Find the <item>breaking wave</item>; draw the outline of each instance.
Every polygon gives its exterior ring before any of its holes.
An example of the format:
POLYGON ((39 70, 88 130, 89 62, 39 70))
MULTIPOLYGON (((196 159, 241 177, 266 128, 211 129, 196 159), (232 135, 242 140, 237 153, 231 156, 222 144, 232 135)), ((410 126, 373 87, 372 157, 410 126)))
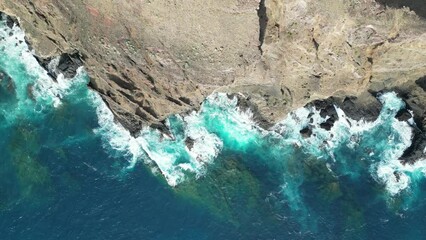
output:
POLYGON ((104 103, 97 97, 99 123, 103 126, 95 131, 104 136, 111 148, 118 151, 123 151, 131 156, 131 168, 138 160, 153 161, 168 181, 170 185, 174 186, 185 179, 185 172, 191 172, 199 176, 206 173, 206 167, 214 162, 222 148, 247 154, 254 145, 265 150, 264 160, 272 162, 283 162, 298 150, 328 164, 332 172, 339 175, 346 174, 356 177, 360 174, 350 166, 361 161, 369 165, 368 169, 374 179, 379 183, 384 184, 390 195, 394 195, 409 188, 410 182, 417 181, 416 173, 425 174, 425 161, 419 161, 414 164, 402 164, 399 159, 407 148, 411 145, 412 133, 412 127, 406 122, 398 121, 395 117, 396 113, 405 106, 403 101, 399 99, 395 93, 391 92, 380 95, 380 101, 384 104, 380 115, 376 121, 372 122, 361 120, 357 121, 349 118, 342 110, 336 107, 339 118, 330 130, 325 130, 319 126, 330 117, 321 117, 320 111, 314 108, 302 108, 289 113, 287 118, 278 123, 270 130, 261 129, 253 120, 253 113, 249 110, 243 111, 238 108, 238 97, 231 97, 224 93, 215 93, 208 97, 201 107, 199 112, 193 112, 185 116, 176 115, 167 119, 167 125, 171 131, 171 135, 166 135, 155 129, 144 128, 136 138, 132 137, 129 132, 115 122, 113 116, 104 103), (306 138, 299 132, 309 126, 312 130, 311 136, 306 138), (193 142, 190 148, 186 142, 190 138, 193 142), (272 145, 267 145, 271 140, 276 143, 272 145), (348 157, 344 155, 344 150, 348 152, 348 157), (358 153, 355 158, 351 152, 358 153))

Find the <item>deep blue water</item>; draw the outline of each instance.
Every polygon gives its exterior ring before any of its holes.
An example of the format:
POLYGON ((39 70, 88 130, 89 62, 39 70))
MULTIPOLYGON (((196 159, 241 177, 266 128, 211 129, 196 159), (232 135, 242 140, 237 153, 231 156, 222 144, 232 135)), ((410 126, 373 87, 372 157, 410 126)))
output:
POLYGON ((0 151, 0 239, 424 239, 426 235, 425 161, 419 161, 414 165, 402 165, 398 159, 411 142, 411 122, 401 122, 393 117, 405 104, 393 93, 386 93, 380 97, 383 107, 380 117, 374 122, 356 121, 348 118, 338 109, 339 119, 331 130, 327 131, 318 127, 324 120, 316 109, 300 108, 269 130, 260 129, 252 120, 252 113, 237 108, 237 99, 218 92, 207 98, 201 110, 184 116, 172 116, 167 120, 173 137, 164 136, 157 131, 146 127, 136 139, 114 121, 112 115, 97 95, 86 87, 88 78, 82 68, 74 79, 59 78, 54 80, 37 63, 23 40, 24 34, 17 26, 9 30, 2 21, 0 25, 0 151), (313 135, 307 139, 298 132, 308 125, 313 127, 313 135), (193 139, 193 147, 187 147, 184 141, 188 138, 193 139))

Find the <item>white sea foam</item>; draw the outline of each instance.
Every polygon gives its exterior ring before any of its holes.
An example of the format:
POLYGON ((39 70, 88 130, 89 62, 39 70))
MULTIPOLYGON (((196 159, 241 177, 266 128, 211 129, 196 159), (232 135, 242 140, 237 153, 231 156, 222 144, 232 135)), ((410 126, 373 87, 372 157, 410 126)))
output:
MULTIPOLYGON (((87 82, 86 73, 83 67, 79 67, 74 78, 70 79, 66 79, 62 73, 57 76, 56 82, 48 77, 42 78, 36 81, 33 87, 33 95, 39 100, 43 99, 44 101, 52 103, 54 107, 58 107, 62 104, 62 99, 78 86, 84 86, 87 82)), ((46 74, 46 72, 43 73, 46 74)))
MULTIPOLYGON (((336 161, 341 161, 335 158, 334 151, 346 142, 349 147, 355 150, 362 136, 367 135, 376 128, 388 123, 395 133, 388 136, 388 147, 379 153, 369 152, 364 158, 377 158, 376 155, 381 159, 379 163, 371 162, 371 174, 378 182, 383 183, 390 194, 394 195, 409 187, 412 180, 412 172, 424 171, 425 162, 420 161, 413 165, 404 165, 398 160, 406 149, 411 145, 412 137, 412 129, 410 125, 410 121, 406 122, 399 121, 394 117, 397 112, 405 106, 404 102, 393 92, 382 94, 379 98, 383 106, 380 116, 374 121, 370 122, 363 120, 355 120, 348 117, 341 108, 335 107, 338 117, 332 128, 328 131, 320 127, 320 124, 326 122, 329 117, 321 117, 319 110, 311 107, 300 108, 288 114, 287 118, 275 125, 272 130, 280 134, 284 142, 302 147, 306 151, 320 159, 326 159, 327 156, 336 161), (303 138, 300 133, 301 130, 309 126, 312 130, 311 136, 307 138, 303 138), (395 176, 394 172, 400 173, 395 176)), ((354 161, 362 160, 364 159, 354 159, 354 161)))
POLYGON ((396 195, 402 191, 408 189, 412 181, 416 181, 420 178, 426 177, 426 160, 421 160, 417 161, 413 164, 403 164, 398 160, 390 160, 392 161, 381 162, 377 167, 377 180, 385 185, 387 191, 392 195, 396 195))
POLYGON ((41 67, 26 43, 24 31, 15 24, 12 28, 7 27, 4 20, 0 22, 0 57, 1 69, 14 81, 14 96, 17 100, 13 107, 8 108, 7 112, 2 114, 5 120, 4 125, 13 124, 18 116, 25 116, 29 118, 43 117, 47 109, 52 106, 57 107, 61 105, 61 100, 76 89, 75 86, 86 87, 86 77, 83 68, 79 69, 75 78, 71 80, 64 78, 62 74, 54 81, 48 74, 46 70, 41 67))
POLYGON ((371 174, 378 182, 383 183, 390 194, 394 195, 409 187, 412 180, 412 172, 424 171, 426 164, 422 161, 417 162, 413 165, 404 165, 398 160, 406 149, 411 145, 412 137, 412 125, 410 121, 404 122, 399 121, 394 117, 397 112, 405 106, 404 102, 393 92, 381 94, 379 99, 383 106, 380 116, 374 122, 369 122, 362 119, 357 121, 348 117, 341 108, 335 107, 338 117, 333 126, 329 131, 321 128, 320 124, 326 121, 328 117, 322 118, 318 110, 314 108, 308 107, 298 109, 288 114, 287 118, 275 125, 273 130, 279 133, 287 141, 291 140, 311 154, 316 156, 320 159, 326 159, 327 155, 337 162, 341 159, 335 159, 334 151, 342 145, 346 143, 348 147, 355 150, 358 146, 361 137, 367 135, 376 128, 387 123, 393 130, 393 134, 388 136, 388 147, 377 152, 370 152, 364 157, 376 159, 378 155, 381 162, 375 163, 372 159, 371 166, 371 174), (312 133, 310 137, 305 139, 300 135, 299 131, 308 126, 312 129, 312 133))
POLYGON ((93 93, 92 100, 97 107, 98 120, 100 127, 95 129, 95 133, 103 137, 106 144, 105 147, 117 152, 128 156, 130 163, 129 168, 132 168, 137 162, 142 161, 147 163, 152 162, 155 164, 171 186, 175 186, 185 180, 185 172, 191 172, 199 176, 204 175, 206 166, 211 163, 220 151, 223 144, 218 137, 208 132, 203 126, 202 120, 197 112, 184 117, 177 116, 180 121, 184 124, 184 138, 178 138, 174 136, 170 140, 157 130, 146 127, 140 132, 138 137, 134 137, 118 123, 114 121, 114 116, 99 96, 93 93), (186 148, 185 139, 189 137, 194 141, 192 148, 186 148))
POLYGON ((216 92, 207 97, 205 102, 203 104, 201 111, 201 113, 212 115, 212 117, 219 116, 224 120, 226 120, 241 128, 243 130, 252 131, 254 127, 259 129, 253 119, 253 112, 249 109, 241 110, 238 106, 238 98, 235 96, 231 97, 224 93, 220 93, 216 92))
POLYGON ((393 162, 388 162, 385 164, 380 164, 377 168, 376 172, 377 180, 382 183, 385 184, 386 190, 390 193, 388 194, 394 195, 398 194, 400 191, 405 189, 409 187, 410 182, 410 178, 403 172, 398 171, 399 166, 395 164, 395 162, 399 163, 399 161, 391 161, 393 162))
MULTIPOLYGON (((214 162, 224 146, 223 139, 211 131, 212 121, 218 121, 215 131, 222 131, 222 135, 232 139, 233 148, 243 150, 248 143, 260 141, 267 135, 280 136, 280 145, 289 149, 299 148, 323 161, 330 159, 338 162, 333 152, 344 144, 355 151, 363 135, 384 124, 389 124, 394 131, 388 138, 388 148, 366 154, 365 158, 369 161, 371 174, 376 181, 383 184, 390 195, 394 196, 407 189, 416 181, 426 176, 426 160, 421 160, 412 164, 402 164, 399 159, 412 142, 412 127, 416 125, 412 118, 405 122, 400 122, 394 118, 395 113, 404 106, 404 102, 394 93, 383 93, 379 98, 383 106, 380 116, 373 122, 348 118, 342 109, 335 107, 338 117, 331 130, 327 131, 319 126, 330 117, 321 117, 320 111, 312 107, 298 109, 288 114, 287 118, 275 125, 271 131, 260 128, 253 119, 253 114, 250 109, 242 110, 238 107, 238 97, 229 97, 224 93, 214 93, 207 97, 200 110, 185 116, 176 116, 179 123, 183 125, 183 135, 169 138, 157 130, 146 127, 135 138, 121 125, 115 121, 113 115, 99 95, 90 91, 90 100, 95 104, 99 127, 93 131, 102 138, 105 148, 120 156, 125 155, 129 162, 128 168, 133 168, 139 161, 156 166, 152 171, 162 173, 170 186, 176 186, 187 178, 188 173, 198 177, 206 173, 207 167, 214 162), (312 135, 306 139, 301 136, 300 131, 309 126, 312 130, 312 135), (188 147, 185 141, 189 138, 193 140, 193 145, 188 147)), ((0 29, 0 47, 4 55, 4 69, 14 79, 19 79, 16 83, 17 96, 21 105, 17 109, 28 107, 24 104, 33 104, 28 99, 28 86, 32 84, 32 92, 37 101, 43 101, 42 106, 51 104, 55 107, 61 106, 61 100, 78 86, 84 86, 88 78, 83 68, 79 68, 73 80, 67 79, 60 73, 54 82, 45 70, 40 66, 25 42, 25 34, 17 25, 11 29, 6 28, 0 29), (30 77, 19 78, 23 69, 30 77)), ((300 207, 301 196, 298 191, 302 179, 291 179, 290 175, 282 189, 295 209, 300 207)), ((55 73, 59 58, 55 58, 48 66, 48 70, 55 73)), ((285 162, 286 149, 280 149, 276 155, 285 162)), ((327 162, 328 171, 333 172, 333 163, 327 162)))
POLYGON ((396 93, 391 92, 381 95, 379 98, 383 105, 382 113, 380 117, 381 122, 391 121, 391 125, 395 132, 395 134, 389 136, 389 148, 385 149, 381 156, 381 161, 375 165, 372 165, 372 173, 376 180, 384 184, 390 195, 395 195, 408 188, 413 180, 412 178, 412 174, 419 171, 424 173, 426 165, 424 161, 418 161, 414 164, 402 164, 399 159, 403 154, 405 149, 407 149, 412 143, 413 130, 408 122, 403 122, 399 121, 394 117, 398 110, 405 107, 405 103, 397 97, 396 93))
MULTIPOLYGON (((169 139, 156 130, 145 127, 137 138, 133 137, 126 129, 114 121, 113 115, 98 95, 91 93, 91 98, 96 107, 100 127, 94 131, 103 137, 107 147, 118 154, 127 154, 130 163, 128 167, 133 167, 138 161, 153 162, 165 177, 170 185, 176 185, 185 180, 185 172, 191 172, 198 176, 205 174, 206 167, 213 162, 220 152, 223 146, 222 140, 207 129, 211 118, 221 123, 221 130, 226 131, 228 136, 242 149, 245 145, 263 136, 279 133, 284 146, 298 146, 303 148, 312 155, 316 155, 319 159, 334 158, 333 150, 346 142, 351 149, 357 147, 359 137, 375 128, 389 121, 396 134, 390 135, 388 141, 392 147, 380 153, 369 153, 368 157, 373 158, 377 156, 381 158, 380 163, 372 163, 372 175, 378 181, 385 184, 388 191, 393 195, 409 187, 413 172, 424 171, 424 166, 417 163, 411 166, 401 165, 398 160, 402 155, 403 151, 411 144, 412 132, 410 125, 416 125, 412 119, 407 122, 399 122, 392 116, 405 105, 394 92, 382 94, 379 98, 383 105, 382 113, 375 122, 357 121, 349 118, 340 108, 336 107, 338 118, 329 132, 321 128, 320 124, 326 122, 329 117, 321 117, 320 111, 314 108, 300 108, 288 114, 287 118, 275 125, 270 132, 257 126, 253 119, 253 113, 248 109, 244 111, 238 108, 238 97, 229 97, 224 93, 214 93, 207 98, 199 112, 194 112, 186 116, 178 117, 184 127, 183 137, 169 139), (309 126, 312 130, 312 135, 308 138, 303 138, 300 133, 302 129, 309 126), (188 148, 185 143, 186 138, 192 139, 194 144, 188 148)), ((5 61, 7 71, 15 80, 22 70, 9 64, 20 61, 27 74, 31 76, 20 80, 17 84, 17 96, 22 100, 27 98, 28 85, 33 84, 33 94, 37 101, 43 101, 56 107, 61 104, 61 99, 72 91, 76 85, 84 85, 88 79, 85 72, 81 67, 72 81, 60 74, 54 82, 36 60, 25 43, 25 33, 15 25, 12 29, 0 30, 0 36, 5 38, 0 42, 0 46, 9 59, 13 59, 17 61, 5 61)), ((50 71, 55 71, 58 58, 49 64, 50 71)), ((24 100, 19 104, 25 104, 24 100)))
POLYGON ((90 95, 92 101, 96 107, 96 111, 98 119, 98 122, 100 127, 94 130, 96 134, 97 133, 104 137, 108 145, 107 146, 116 151, 123 152, 130 155, 132 158, 130 161, 134 164, 133 160, 141 155, 139 145, 134 137, 131 136, 130 132, 120 125, 115 123, 113 114, 103 101, 99 95, 93 92, 90 95))
POLYGON ((223 143, 217 136, 207 131, 201 118, 197 113, 193 112, 193 113, 189 115, 184 117, 185 126, 185 135, 190 138, 194 141, 193 145, 191 149, 187 148, 186 149, 191 157, 192 161, 198 163, 197 165, 201 163, 211 163, 218 154, 222 148, 223 143))
POLYGON ((238 98, 235 96, 231 97, 225 93, 214 93, 210 95, 202 105, 200 113, 206 119, 204 123, 216 131, 224 133, 222 135, 233 142, 233 148, 243 150, 247 145, 247 143, 254 141, 263 135, 265 135, 269 132, 260 128, 253 119, 253 112, 249 109, 242 110, 238 106, 238 98))
POLYGON ((39 101, 44 101, 44 104, 53 104, 53 106, 58 107, 61 103, 61 99, 76 85, 85 85, 86 81, 84 69, 80 68, 78 69, 76 77, 74 77, 72 81, 69 79, 65 79, 63 75, 60 73, 55 82, 48 74, 46 70, 41 67, 26 43, 25 38, 25 32, 15 24, 11 29, 5 26, 5 22, 2 22, 3 27, 0 31, 0 36, 2 39, 0 42, 0 47, 2 50, 6 59, 2 60, 3 68, 15 81, 16 91, 18 99, 22 100, 19 104, 27 104, 24 100, 28 98, 28 86, 32 85, 32 95, 39 101), (26 72, 27 76, 23 75, 22 71, 26 72))
POLYGON ((2 40, 0 42, 0 48, 2 52, 2 57, 5 57, 2 60, 3 69, 14 79, 20 79, 15 83, 18 98, 23 99, 26 94, 26 85, 29 84, 32 79, 44 78, 43 70, 42 68, 35 59, 33 55, 29 50, 27 45, 25 42, 25 32, 15 25, 10 29, 6 26, 4 20, 1 25, 2 25, 0 32, 0 37, 2 40), (33 78, 20 78, 23 69, 33 78), (23 68, 22 70, 21 65, 23 68))

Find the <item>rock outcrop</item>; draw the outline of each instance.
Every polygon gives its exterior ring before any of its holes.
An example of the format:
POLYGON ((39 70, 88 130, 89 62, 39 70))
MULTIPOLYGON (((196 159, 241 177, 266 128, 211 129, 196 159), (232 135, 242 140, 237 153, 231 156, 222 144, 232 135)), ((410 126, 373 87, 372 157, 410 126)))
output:
MULTIPOLYGON (((423 156, 419 149, 424 145, 426 61, 426 8, 423 1, 383 0, 199 0, 125 0, 121 1, 101 0, 0 0, 0 10, 20 18, 20 24, 28 34, 28 40, 42 63, 54 56, 62 55, 62 63, 77 60, 86 67, 91 78, 90 87, 98 91, 121 123, 135 134, 143 125, 152 124, 159 128, 167 116, 197 108, 205 97, 214 91, 239 92, 248 97, 249 105, 255 107, 264 126, 281 119, 291 110, 317 100, 332 98, 354 118, 366 117, 370 120, 374 119, 380 107, 374 96, 376 92, 391 90, 398 91, 414 114, 418 130, 416 137, 418 144, 415 156, 423 156)), ((72 75, 73 69, 63 68, 62 72, 72 75)))
POLYGON ((161 125, 161 121, 171 114, 197 108, 206 96, 219 87, 232 84, 237 75, 243 75, 242 68, 260 58, 258 47, 259 30, 257 10, 259 3, 255 0, 241 0, 237 1, 223 0, 200 1, 196 0, 175 1, 169 0, 116 1, 108 0, 71 1, 43 0, 0 0, 0 10, 10 15, 19 17, 20 23, 28 35, 28 41, 34 49, 39 59, 46 67, 51 58, 59 55, 68 56, 78 52, 91 78, 90 87, 98 91, 121 123, 135 134, 143 125, 150 124, 161 125))

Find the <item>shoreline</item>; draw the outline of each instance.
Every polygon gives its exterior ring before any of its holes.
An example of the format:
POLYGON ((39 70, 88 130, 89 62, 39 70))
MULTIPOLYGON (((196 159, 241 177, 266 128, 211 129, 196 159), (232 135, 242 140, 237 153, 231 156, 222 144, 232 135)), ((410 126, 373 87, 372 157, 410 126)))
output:
MULTIPOLYGON (((244 109, 249 107, 254 114, 254 119, 263 129, 268 129, 277 123, 286 114, 302 106, 316 106, 327 115, 332 116, 328 122, 324 124, 324 128, 330 128, 337 117, 331 106, 336 105, 343 109, 352 119, 359 119, 374 120, 379 115, 380 105, 376 98, 377 93, 391 91, 397 92, 407 105, 407 109, 414 113, 414 121, 417 127, 413 127, 414 131, 413 145, 403 154, 404 162, 413 162, 417 159, 425 157, 426 146, 424 128, 426 121, 424 100, 426 96, 424 88, 424 76, 408 84, 404 81, 399 85, 394 85, 390 87, 381 87, 377 83, 366 90, 362 90, 358 96, 353 96, 344 90, 332 95, 325 94, 321 97, 311 97, 302 101, 294 102, 294 94, 289 89, 287 96, 282 89, 283 99, 290 98, 290 105, 284 103, 283 109, 279 110, 279 114, 273 116, 269 113, 277 107, 269 107, 266 101, 266 106, 262 106, 264 99, 259 102, 259 95, 255 89, 253 94, 248 91, 238 91, 239 87, 230 87, 228 94, 232 96, 239 96, 239 105, 244 109)), ((151 126, 168 135, 169 130, 163 121, 171 115, 158 116, 155 109, 149 106, 144 106, 137 108, 134 114, 129 113, 126 108, 114 99, 116 95, 99 89, 95 80, 91 77, 88 87, 98 92, 114 115, 115 119, 135 136, 136 136, 143 126, 151 126)), ((69 78, 75 75, 79 66, 88 66, 87 55, 76 50, 71 52, 45 58, 34 55, 42 67, 47 70, 53 79, 61 72, 69 78)), ((180 100, 173 103, 183 106, 185 110, 179 110, 172 114, 185 114, 185 112, 197 111, 207 95, 203 95, 199 103, 194 104, 188 99, 184 105, 180 100)), ((128 85, 130 80, 116 76, 112 81, 121 86, 115 90, 121 91, 120 88, 131 89, 133 85, 128 85)), ((15 23, 21 27, 18 18, 7 15, 9 24, 15 23)), ((28 35, 27 44, 33 49, 31 42, 36 41, 28 35)), ((260 98, 268 99, 269 94, 260 92, 260 98)), ((406 118, 412 113, 407 112, 401 113, 401 117, 406 118)), ((126 99, 132 99, 131 95, 125 93, 126 99)), ((139 100, 134 99, 129 102, 140 103, 139 100)), ((272 93, 272 99, 276 96, 272 93)), ((130 101, 123 99, 119 101, 130 101)))

